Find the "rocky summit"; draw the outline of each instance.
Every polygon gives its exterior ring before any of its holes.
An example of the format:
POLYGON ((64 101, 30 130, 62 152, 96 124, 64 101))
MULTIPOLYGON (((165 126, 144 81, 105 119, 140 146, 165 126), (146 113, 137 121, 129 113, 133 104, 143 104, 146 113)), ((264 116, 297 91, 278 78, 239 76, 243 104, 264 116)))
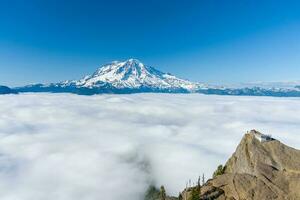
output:
MULTIPOLYGON (((222 173, 207 181, 204 185, 200 187, 197 199, 234 200, 268 200, 272 199, 283 200, 300 200, 300 151, 290 147, 284 144, 268 135, 265 135, 255 130, 251 131, 246 133, 235 151, 224 167, 222 173)), ((192 192, 196 188, 187 188, 181 193, 184 200, 192 199, 192 192)))

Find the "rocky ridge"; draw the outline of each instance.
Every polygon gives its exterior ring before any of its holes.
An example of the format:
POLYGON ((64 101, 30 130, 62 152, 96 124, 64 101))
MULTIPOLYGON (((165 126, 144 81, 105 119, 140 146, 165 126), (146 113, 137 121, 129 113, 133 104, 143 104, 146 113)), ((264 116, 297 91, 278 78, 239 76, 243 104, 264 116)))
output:
POLYGON ((14 90, 6 86, 4 86, 0 85, 0 94, 17 94, 17 91, 14 90))
MULTIPOLYGON (((268 200, 272 199, 283 200, 300 200, 300 151, 290 147, 271 137, 263 134, 255 130, 249 131, 251 132, 246 133, 235 151, 224 167, 224 173, 209 180, 200 188, 200 194, 198 199, 204 200, 208 199, 213 200, 268 200)), ((192 199, 191 192, 194 188, 188 188, 182 192, 183 200, 188 200, 192 199)))

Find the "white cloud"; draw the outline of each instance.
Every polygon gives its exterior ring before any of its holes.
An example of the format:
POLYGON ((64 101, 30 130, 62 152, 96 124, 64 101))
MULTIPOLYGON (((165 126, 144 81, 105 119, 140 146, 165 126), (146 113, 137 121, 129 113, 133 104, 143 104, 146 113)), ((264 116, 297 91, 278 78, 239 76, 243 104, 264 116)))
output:
POLYGON ((164 185, 169 193, 176 195, 184 187, 187 180, 191 178, 195 181, 200 174, 205 173, 208 178, 219 163, 223 163, 227 160, 246 131, 254 128, 270 134, 295 148, 300 148, 300 98, 243 97, 209 96, 194 94, 155 94, 81 96, 66 94, 24 94, 0 96, 0 195, 2 200, 54 200, 83 200, 110 199, 139 200, 150 182, 154 182, 157 186, 164 185))

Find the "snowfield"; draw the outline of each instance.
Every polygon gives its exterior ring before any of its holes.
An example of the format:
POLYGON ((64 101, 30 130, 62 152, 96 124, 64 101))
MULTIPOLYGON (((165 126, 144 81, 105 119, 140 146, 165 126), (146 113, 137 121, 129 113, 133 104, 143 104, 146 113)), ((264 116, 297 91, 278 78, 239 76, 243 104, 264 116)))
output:
POLYGON ((94 200, 103 199, 116 200, 120 199, 129 200, 140 200, 148 185, 152 183, 158 186, 165 185, 167 192, 176 196, 190 178, 195 181, 203 172, 208 179, 218 164, 223 164, 235 149, 238 143, 246 131, 254 128, 266 134, 270 134, 274 137, 295 148, 300 148, 300 98, 244 97, 222 96, 207 96, 199 94, 155 94, 109 95, 81 96, 69 94, 28 93, 17 95, 0 95, 0 192, 1 200, 31 200, 35 199, 52 200, 94 200))

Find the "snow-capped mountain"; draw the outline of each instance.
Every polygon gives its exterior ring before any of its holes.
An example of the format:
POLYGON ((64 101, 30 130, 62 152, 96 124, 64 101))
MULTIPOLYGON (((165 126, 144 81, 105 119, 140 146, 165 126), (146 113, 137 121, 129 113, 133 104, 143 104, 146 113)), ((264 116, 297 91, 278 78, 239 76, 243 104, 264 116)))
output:
POLYGON ((117 93, 127 93, 150 92, 159 92, 182 93, 186 93, 195 92, 201 88, 206 88, 206 85, 178 78, 171 74, 162 72, 150 66, 145 65, 137 59, 130 59, 122 62, 116 61, 102 66, 96 70, 93 74, 86 76, 79 80, 64 81, 59 83, 43 84, 35 84, 17 88, 18 92, 68 92, 80 94, 117 93))
POLYGON ((267 96, 290 97, 300 97, 300 86, 289 83, 287 88, 285 84, 256 84, 241 86, 229 87, 215 86, 197 83, 182 79, 168 73, 162 72, 150 66, 145 65, 136 59, 131 59, 121 62, 115 61, 111 63, 104 65, 95 71, 93 74, 86 76, 79 80, 65 81, 59 83, 43 84, 35 84, 12 89, 16 92, 34 92, 73 93, 83 95, 87 95, 107 93, 134 93, 149 92, 172 93, 196 93, 222 95, 253 96, 267 96))
POLYGON ((117 89, 131 88, 132 89, 144 88, 163 89, 184 89, 189 91, 196 90, 199 86, 199 84, 188 81, 160 71, 150 66, 147 66, 135 59, 129 59, 129 60, 122 62, 115 61, 109 64, 103 66, 96 70, 96 72, 77 81, 68 81, 61 84, 63 86, 71 86, 91 88, 98 88, 104 85, 109 84, 113 87, 117 89))

